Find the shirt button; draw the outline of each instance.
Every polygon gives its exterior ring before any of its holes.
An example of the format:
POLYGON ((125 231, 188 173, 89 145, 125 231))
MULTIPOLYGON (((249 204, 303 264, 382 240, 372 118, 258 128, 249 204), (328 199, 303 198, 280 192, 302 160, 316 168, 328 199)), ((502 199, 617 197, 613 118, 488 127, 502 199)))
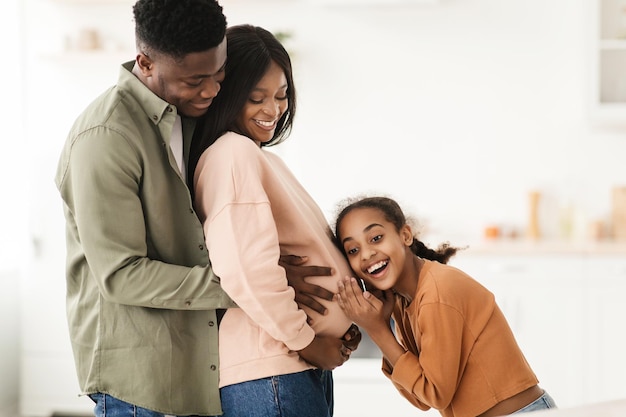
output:
POLYGON ((214 365, 211 365, 210 368, 210 369, 214 371, 218 368, 214 365))
POLYGON ((190 307, 192 303, 190 302, 192 301, 186 301, 185 304, 187 307, 190 307))
POLYGON ((209 321, 208 324, 211 328, 212 327, 214 326, 214 322, 213 321, 209 321))
POLYGON ((200 250, 204 250, 204 245, 200 244, 199 247, 200 250))
POLYGON ((153 115, 152 118, 153 120, 157 121, 158 120, 158 116, 157 115, 153 115))
POLYGON ((189 210, 192 215, 194 212, 193 208, 190 208, 189 210))
POLYGON ((168 112, 172 112, 173 110, 171 106, 168 106, 167 110, 168 112))

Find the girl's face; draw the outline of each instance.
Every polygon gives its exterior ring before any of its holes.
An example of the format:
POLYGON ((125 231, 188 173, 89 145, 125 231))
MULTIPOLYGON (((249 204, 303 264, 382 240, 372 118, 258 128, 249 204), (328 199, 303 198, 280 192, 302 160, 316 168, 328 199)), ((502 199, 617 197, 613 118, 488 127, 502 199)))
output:
POLYGON ((238 129, 244 134, 259 144, 270 141, 274 135, 277 123, 288 108, 287 81, 284 72, 276 63, 272 61, 271 65, 263 77, 251 92, 236 122, 238 129))
POLYGON ((406 225, 398 232, 394 224, 386 220, 382 212, 374 208, 357 208, 349 212, 342 220, 338 226, 338 235, 351 267, 357 276, 380 290, 387 290, 396 287, 402 278, 405 265, 411 260, 409 248, 413 239, 410 227, 406 225))

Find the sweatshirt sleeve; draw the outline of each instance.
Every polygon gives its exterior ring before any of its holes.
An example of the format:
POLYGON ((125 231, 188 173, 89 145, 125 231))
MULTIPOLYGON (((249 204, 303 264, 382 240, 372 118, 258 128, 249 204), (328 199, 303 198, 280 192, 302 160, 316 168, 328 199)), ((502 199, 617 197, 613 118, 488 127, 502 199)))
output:
POLYGON ((264 158, 261 150, 249 139, 230 134, 211 146, 201 159, 197 167, 195 180, 196 204, 203 221, 209 255, 214 271, 220 278, 223 289, 249 317, 275 339, 281 341, 291 350, 300 350, 310 344, 314 337, 314 331, 307 323, 306 313, 297 307, 294 290, 289 286, 284 269, 278 265, 280 254, 278 235, 271 208, 263 183, 264 158))
POLYGON ((466 361, 462 356, 462 339, 464 323, 462 315, 452 307, 437 302, 422 306, 419 317, 419 328, 421 332, 421 346, 419 356, 409 351, 402 355, 393 368, 387 361, 383 360, 383 372, 392 382, 402 395, 418 408, 426 410, 430 407, 440 410, 448 407, 453 398, 466 361))

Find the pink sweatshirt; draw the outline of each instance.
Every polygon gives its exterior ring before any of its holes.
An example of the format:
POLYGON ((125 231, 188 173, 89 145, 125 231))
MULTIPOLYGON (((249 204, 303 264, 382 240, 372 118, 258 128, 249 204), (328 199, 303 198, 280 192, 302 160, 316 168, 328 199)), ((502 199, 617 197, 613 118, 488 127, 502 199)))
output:
POLYGON ((196 209, 203 224, 210 258, 214 272, 220 277, 223 288, 239 307, 227 310, 219 328, 220 387, 269 376, 297 372, 312 368, 294 352, 310 345, 315 333, 342 337, 351 324, 335 302, 323 302, 329 311, 325 317, 306 309, 313 321, 312 327, 307 324, 306 313, 294 302, 294 291, 288 284, 284 269, 277 264, 281 254, 305 255, 309 257, 309 265, 331 266, 334 271, 334 276, 308 278, 312 281, 336 293, 337 280, 352 273, 343 256, 331 241, 332 232, 321 210, 278 156, 259 147, 249 138, 230 132, 221 137, 203 153, 196 168, 194 180, 196 209))

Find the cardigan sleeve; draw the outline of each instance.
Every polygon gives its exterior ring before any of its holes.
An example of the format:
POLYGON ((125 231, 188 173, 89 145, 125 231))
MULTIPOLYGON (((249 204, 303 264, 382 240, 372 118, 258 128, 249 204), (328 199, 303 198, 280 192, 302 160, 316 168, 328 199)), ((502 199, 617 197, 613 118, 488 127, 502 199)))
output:
POLYGON ((203 222, 209 256, 215 273, 219 276, 224 290, 250 318, 275 339, 281 341, 291 350, 300 350, 309 345, 314 337, 314 331, 307 323, 306 313, 296 305, 294 289, 288 285, 285 270, 279 266, 280 249, 277 230, 269 201, 264 186, 264 157, 261 150, 249 139, 229 133, 212 145, 200 160, 196 172, 196 203, 203 222))

